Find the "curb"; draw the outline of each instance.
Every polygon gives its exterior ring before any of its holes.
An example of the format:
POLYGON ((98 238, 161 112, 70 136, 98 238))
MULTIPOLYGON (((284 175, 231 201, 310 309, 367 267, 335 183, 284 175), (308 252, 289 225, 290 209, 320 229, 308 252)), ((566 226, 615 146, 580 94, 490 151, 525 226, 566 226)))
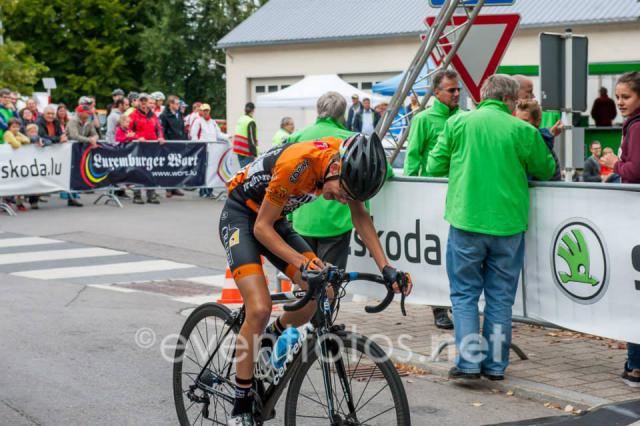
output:
MULTIPOLYGON (((482 380, 478 382, 488 389, 494 389, 502 392, 513 391, 515 396, 543 403, 557 403, 563 406, 570 405, 583 410, 587 410, 597 406, 613 403, 612 401, 591 395, 543 384, 528 380, 510 377, 507 376, 504 381, 498 381, 482 380)), ((431 361, 430 357, 413 352, 398 349, 394 348, 390 353, 390 358, 395 362, 406 364, 427 370, 432 374, 441 377, 448 378, 448 372, 454 363, 435 361, 431 361)))

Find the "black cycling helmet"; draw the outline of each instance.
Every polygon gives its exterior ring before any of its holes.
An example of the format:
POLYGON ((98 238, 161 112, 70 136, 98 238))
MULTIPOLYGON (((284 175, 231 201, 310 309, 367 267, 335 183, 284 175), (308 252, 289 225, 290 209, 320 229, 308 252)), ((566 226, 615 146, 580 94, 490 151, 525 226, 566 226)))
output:
POLYGON ((357 134, 350 137, 343 142, 340 149, 341 163, 340 182, 342 187, 353 200, 365 201, 376 195, 383 185, 386 179, 387 173, 387 161, 382 144, 377 134, 373 133, 369 139, 364 134, 357 134))

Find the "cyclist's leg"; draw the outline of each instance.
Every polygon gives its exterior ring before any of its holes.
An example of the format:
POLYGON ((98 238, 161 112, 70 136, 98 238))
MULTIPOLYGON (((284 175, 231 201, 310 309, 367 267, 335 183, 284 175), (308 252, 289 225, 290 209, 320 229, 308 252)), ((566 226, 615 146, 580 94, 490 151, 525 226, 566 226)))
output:
MULTIPOLYGON (((293 249, 302 254, 309 259, 313 259, 317 256, 311 249, 306 241, 298 234, 293 229, 290 223, 285 220, 281 220, 274 223, 274 228, 278 233, 293 249)), ((262 247, 262 254, 278 269, 284 273, 296 284, 305 290, 307 287, 307 283, 301 280, 301 273, 299 270, 299 265, 294 265, 288 264, 278 257, 262 247)), ((310 320, 315 311, 315 304, 311 303, 301 309, 293 312, 285 312, 279 319, 279 325, 285 328, 290 326, 297 327, 304 324, 310 320)))
POLYGON ((239 332, 236 344, 236 399, 232 415, 237 415, 250 412, 252 401, 249 392, 253 378, 255 354, 258 348, 256 343, 261 335, 268 322, 271 311, 271 300, 260 259, 259 245, 252 232, 256 215, 232 200, 227 200, 221 216, 219 226, 220 238, 227 254, 227 262, 244 301, 246 313, 244 322, 239 332))

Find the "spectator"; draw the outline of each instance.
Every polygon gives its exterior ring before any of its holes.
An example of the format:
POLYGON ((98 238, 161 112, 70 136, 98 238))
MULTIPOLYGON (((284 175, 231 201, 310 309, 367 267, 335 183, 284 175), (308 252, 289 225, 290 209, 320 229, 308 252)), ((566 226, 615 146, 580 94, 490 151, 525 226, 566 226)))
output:
POLYGON ((202 103, 200 102, 195 102, 192 106, 192 111, 185 119, 185 130, 188 136, 189 134, 190 136, 191 129, 193 122, 201 116, 200 107, 202 103))
MULTIPOLYGON (((168 98, 168 108, 166 108, 161 112, 159 117, 163 132, 166 140, 179 140, 183 141, 188 139, 184 129, 184 116, 180 109, 180 101, 178 97, 174 95, 170 95, 168 98)), ((166 192, 166 197, 169 198, 173 196, 184 196, 183 192, 176 188, 177 189, 168 189, 166 192)))
POLYGON ((56 117, 58 121, 59 122, 63 132, 66 130, 66 127, 70 119, 66 105, 62 103, 60 103, 57 107, 56 113, 56 117))
POLYGON ((23 133, 26 132, 26 127, 30 124, 35 124, 36 122, 31 111, 32 110, 26 109, 28 108, 23 108, 19 113, 19 117, 22 125, 21 130, 23 133))
MULTIPOLYGON (((533 81, 524 75, 514 75, 513 77, 519 84, 518 101, 526 101, 535 99, 533 81)), ((555 137, 559 136, 565 128, 559 118, 554 120, 555 117, 559 117, 559 113, 552 111, 543 111, 541 123, 553 123, 549 129, 550 133, 555 137)), ((544 126, 542 127, 546 128, 548 127, 544 126)))
MULTIPOLYGON (((89 104, 79 104, 75 111, 75 117, 70 120, 65 131, 68 139, 75 142, 88 143, 93 147, 97 147, 98 135, 96 129, 90 118, 94 113, 89 104)), ((69 193, 63 192, 60 197, 67 200, 68 207, 83 207, 79 200, 80 197, 78 193, 69 193)))
MULTIPOLYGON (((244 167, 252 162, 257 155, 258 143, 256 122, 253 117, 255 105, 250 102, 245 105, 244 114, 237 122, 236 131, 233 140, 233 152, 237 154, 241 167, 244 167)), ((193 138, 193 131, 190 132, 193 138)))
POLYGON ((590 143, 590 151, 592 155, 585 160, 582 177, 583 182, 601 182, 601 170, 600 159, 602 151, 601 142, 595 140, 590 143))
POLYGON ((115 104, 119 99, 123 99, 125 98, 125 94, 123 90, 118 88, 117 88, 112 91, 112 96, 113 102, 107 105, 106 109, 107 111, 107 117, 111 115, 111 111, 115 104))
POLYGON ((180 109, 180 101, 178 97, 174 95, 170 95, 168 98, 168 107, 161 113, 159 118, 162 128, 166 140, 177 140, 184 141, 188 139, 185 129, 184 116, 180 109))
POLYGON ((289 117, 283 117, 280 124, 280 128, 274 135, 272 141, 272 146, 276 146, 285 143, 290 135, 294 132, 295 128, 293 118, 289 117))
POLYGON ((498 74, 488 78, 481 89, 482 101, 475 111, 457 115, 446 122, 442 134, 427 161, 427 174, 433 176, 449 176, 445 216, 450 225, 446 259, 455 327, 455 339, 458 351, 454 367, 448 372, 451 378, 478 379, 481 374, 492 380, 502 380, 508 363, 511 338, 512 309, 524 258, 524 233, 527 228, 529 200, 527 173, 539 179, 548 179, 553 175, 556 165, 539 132, 532 126, 512 116, 518 96, 518 82, 511 77, 498 74), (485 294, 484 323, 481 337, 478 305, 480 295, 485 294))
POLYGON ((154 102, 152 109, 154 113, 158 118, 163 111, 164 107, 165 96, 162 92, 159 91, 151 93, 151 97, 154 102))
MULTIPOLYGON (((219 128, 215 120, 211 118, 210 113, 211 108, 208 104, 204 103, 200 105, 200 117, 193 122, 191 129, 190 139, 193 141, 201 141, 208 142, 225 140, 225 137, 219 128)), ((201 197, 212 198, 213 196, 213 188, 201 188, 198 193, 201 197)))
POLYGON ((128 116, 134 112, 138 107, 139 103, 139 94, 136 92, 130 92, 128 95, 129 104, 129 108, 123 113, 128 116))
POLYGON ((107 142, 112 144, 116 143, 116 129, 117 129, 120 117, 123 115, 127 108, 125 103, 125 99, 117 99, 113 104, 111 111, 107 119, 107 127, 106 138, 107 142))
MULTIPOLYGON (((292 215, 293 228, 307 241, 314 252, 322 260, 342 268, 346 267, 352 228, 351 216, 348 206, 320 197, 318 199, 295 210, 292 215)), ((343 139, 350 137, 353 133, 345 128, 344 117, 347 105, 344 97, 336 92, 327 92, 317 100, 317 119, 315 123, 295 133, 289 137, 288 142, 293 143, 318 139, 324 137, 335 137, 343 139)))
POLYGON ((375 111, 381 118, 383 116, 388 108, 388 103, 384 102, 380 102, 374 109, 375 111))
POLYGON ((185 101, 180 100, 180 106, 179 108, 181 113, 183 117, 186 117, 186 111, 188 106, 185 101))
POLYGON ((130 116, 124 114, 120 114, 118 120, 115 132, 114 133, 114 138, 116 143, 123 144, 131 142, 135 140, 135 133, 129 128, 131 120, 130 116))
POLYGON ((88 105, 92 112, 93 113, 89 116, 89 120, 94 126, 98 135, 99 135, 101 127, 101 122, 100 122, 96 108, 96 102, 94 97, 88 97, 89 101, 90 101, 88 105))
POLYGON ((406 113, 409 114, 408 117, 409 120, 413 119, 419 112, 420 106, 419 100, 417 94, 413 93, 410 98, 410 102, 408 106, 407 104, 406 111, 406 113))
MULTIPOLYGON (((640 71, 624 73, 617 81, 615 93, 618 109, 625 120, 622 129, 622 135, 621 154, 619 158, 613 154, 609 154, 601 158, 600 163, 604 166, 613 169, 614 173, 619 175, 622 183, 640 183, 640 71)), ((622 376, 624 383, 631 387, 640 387, 640 345, 628 341, 627 345, 628 357, 624 367, 622 376)))
POLYGON ((617 114, 615 103, 608 95, 607 89, 601 86, 600 91, 600 95, 594 102, 591 111, 591 116, 594 120, 597 127, 611 127, 617 114))
POLYGON ((15 118, 14 113, 14 107, 11 98, 11 91, 7 89, 0 89, 0 138, 2 138, 4 132, 8 130, 8 123, 11 118, 15 118))
POLYGON ((37 121, 39 131, 39 135, 43 140, 44 144, 47 145, 62 143, 67 143, 67 137, 56 117, 56 110, 53 105, 48 105, 44 110, 42 116, 37 121))
POLYGON ((33 120, 37 120, 40 115, 40 114, 37 107, 37 102, 35 98, 28 98, 26 102, 26 109, 30 110, 33 116, 33 120))
MULTIPOLYGON (((408 144, 404 166, 404 175, 409 176, 426 176, 426 167, 429 154, 435 146, 446 121, 459 112, 460 86, 457 73, 452 70, 442 70, 433 75, 434 94, 435 98, 431 107, 417 114, 412 120, 408 138, 408 144)), ((448 315, 449 308, 432 306, 435 326, 442 329, 453 329, 453 324, 448 315)))
POLYGON ((375 110, 371 109, 371 104, 369 98, 364 98, 362 103, 362 107, 359 112, 355 114, 352 131, 364 134, 368 137, 373 133, 378 122, 380 118, 380 114, 378 114, 375 110))
POLYGON ((29 138, 20 132, 21 126, 20 120, 16 118, 11 118, 8 123, 8 127, 7 131, 3 134, 3 138, 2 143, 6 143, 12 146, 12 148, 16 149, 20 148, 22 144, 29 144, 30 142, 29 138))
POLYGON ((38 133, 39 133, 38 125, 34 123, 26 126, 25 133, 26 136, 30 139, 30 143, 36 145, 40 147, 44 147, 44 142, 38 133))
MULTIPOLYGON (((602 165, 600 170, 600 174, 601 178, 604 183, 620 183, 620 176, 613 172, 613 169, 602 165)), ((603 152, 603 156, 614 155, 614 150, 610 147, 605 147, 602 152, 603 152)))
POLYGON ((359 94, 353 94, 351 98, 352 104, 348 110, 347 123, 347 129, 353 132, 353 127, 355 116, 361 111, 363 106, 359 99, 359 94))
POLYGON ((542 110, 538 102, 533 99, 528 100, 518 101, 516 109, 516 116, 522 120, 527 122, 532 125, 537 129, 538 129, 554 160, 556 166, 554 174, 550 180, 553 181, 561 181, 561 175, 559 161, 554 150, 554 137, 548 129, 541 129, 540 125, 542 117, 542 110))
MULTIPOLYGON (((134 132, 134 138, 139 141, 159 141, 160 145, 164 143, 164 138, 159 120, 151 109, 154 104, 150 103, 151 99, 149 94, 141 93, 138 97, 138 108, 130 115, 131 121, 129 128, 134 132)), ((151 204, 160 204, 159 198, 154 189, 146 189, 147 202, 151 204)), ((141 190, 134 190, 134 197, 133 202, 136 204, 144 204, 142 197, 141 190)))
POLYGON ((130 115, 131 119, 130 129, 134 131, 136 140, 143 141, 160 141, 160 143, 164 143, 164 137, 160 123, 158 119, 151 109, 155 104, 150 102, 151 100, 149 95, 145 93, 140 93, 138 100, 138 108, 130 115))

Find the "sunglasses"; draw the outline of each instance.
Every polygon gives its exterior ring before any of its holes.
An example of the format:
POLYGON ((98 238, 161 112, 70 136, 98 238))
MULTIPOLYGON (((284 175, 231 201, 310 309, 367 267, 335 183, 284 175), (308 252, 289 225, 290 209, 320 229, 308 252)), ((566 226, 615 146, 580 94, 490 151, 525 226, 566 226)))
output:
POLYGON ((459 87, 455 87, 457 88, 452 88, 446 89, 447 92, 453 94, 457 92, 460 92, 461 90, 461 88, 459 87))

